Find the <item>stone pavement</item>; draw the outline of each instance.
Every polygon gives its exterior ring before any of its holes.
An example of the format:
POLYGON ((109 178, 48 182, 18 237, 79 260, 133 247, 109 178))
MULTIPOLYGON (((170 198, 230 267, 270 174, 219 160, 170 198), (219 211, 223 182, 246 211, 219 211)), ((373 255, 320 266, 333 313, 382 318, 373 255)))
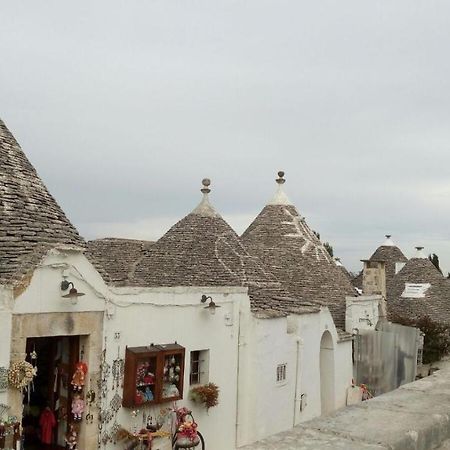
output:
POLYGON ((345 408, 332 415, 315 419, 300 425, 289 431, 275 435, 254 444, 240 448, 244 450, 391 450, 450 450, 450 364, 442 364, 441 370, 426 378, 405 385, 394 391, 358 405, 345 408))

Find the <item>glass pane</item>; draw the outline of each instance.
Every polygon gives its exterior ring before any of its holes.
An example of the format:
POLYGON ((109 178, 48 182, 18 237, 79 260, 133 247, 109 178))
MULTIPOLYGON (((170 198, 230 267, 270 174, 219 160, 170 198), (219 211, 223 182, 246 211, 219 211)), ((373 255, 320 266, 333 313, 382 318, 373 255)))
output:
POLYGON ((181 355, 179 354, 165 355, 164 361, 163 376, 163 381, 162 398, 180 397, 180 385, 182 373, 181 372, 181 355))
POLYGON ((140 404, 153 401, 155 397, 155 381, 156 367, 157 361, 156 357, 151 357, 145 360, 139 360, 136 373, 136 383, 135 404, 139 405, 140 404))

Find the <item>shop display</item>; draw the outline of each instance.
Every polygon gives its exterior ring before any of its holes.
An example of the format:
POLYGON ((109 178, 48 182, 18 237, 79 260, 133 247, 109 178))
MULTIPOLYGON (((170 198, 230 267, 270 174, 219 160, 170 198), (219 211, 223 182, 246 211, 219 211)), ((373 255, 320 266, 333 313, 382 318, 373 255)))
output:
POLYGON ((152 345, 145 347, 126 348, 126 352, 124 374, 123 406, 128 407, 138 406, 144 404, 158 403, 182 399, 183 391, 184 363, 185 350, 182 346, 176 344, 158 345, 152 345))
POLYGON ((78 434, 74 425, 69 425, 69 430, 66 434, 65 438, 66 446, 67 450, 75 450, 77 445, 78 438, 78 434))
POLYGON ((75 367, 75 371, 73 375, 71 383, 73 391, 77 392, 81 392, 83 390, 85 383, 85 379, 88 369, 86 363, 85 363, 81 361, 77 363, 75 367))
POLYGON ((8 374, 9 385, 19 390, 26 388, 32 382, 34 377, 36 374, 36 370, 33 365, 26 361, 17 361, 12 363, 10 368, 8 374))
POLYGON ((79 393, 75 393, 73 396, 71 413, 72 411, 74 421, 81 421, 85 408, 85 404, 84 400, 79 393))

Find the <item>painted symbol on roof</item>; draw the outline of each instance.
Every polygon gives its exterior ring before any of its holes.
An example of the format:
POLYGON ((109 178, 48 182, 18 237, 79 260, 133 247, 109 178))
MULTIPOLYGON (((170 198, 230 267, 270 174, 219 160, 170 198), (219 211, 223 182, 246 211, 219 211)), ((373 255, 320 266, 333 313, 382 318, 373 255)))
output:
POLYGON ((330 258, 327 251, 301 217, 293 215, 288 209, 284 209, 285 214, 289 216, 292 220, 288 221, 283 221, 282 224, 291 225, 294 229, 293 233, 284 234, 285 237, 298 238, 302 239, 305 241, 300 250, 303 256, 309 251, 313 251, 315 256, 318 261, 323 260, 330 262, 330 258))

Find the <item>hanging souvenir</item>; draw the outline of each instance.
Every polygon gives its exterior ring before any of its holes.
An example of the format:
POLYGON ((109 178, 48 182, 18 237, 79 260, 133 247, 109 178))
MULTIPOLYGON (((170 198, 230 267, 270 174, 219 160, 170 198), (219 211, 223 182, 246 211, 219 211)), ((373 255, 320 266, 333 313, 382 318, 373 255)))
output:
POLYGON ((75 450, 77 445, 78 435, 74 425, 71 424, 69 427, 69 431, 67 432, 65 436, 66 448, 69 450, 75 450))
POLYGON ((77 392, 81 392, 82 391, 85 384, 85 377, 88 370, 87 365, 87 364, 81 361, 77 363, 75 367, 75 371, 73 375, 71 383, 73 391, 77 392))
POLYGON ((102 358, 100 366, 100 376, 98 380, 99 394, 100 398, 99 399, 107 397, 108 389, 108 380, 111 368, 111 366, 107 363, 106 358, 106 337, 105 339, 105 348, 102 352, 102 358))
POLYGON ((34 377, 36 374, 36 370, 31 364, 26 361, 18 361, 13 363, 12 363, 10 368, 8 372, 8 376, 9 384, 16 389, 21 390, 28 386, 32 382, 34 377))
POLYGON ((117 359, 114 360, 112 366, 112 373, 113 379, 112 386, 113 390, 118 389, 120 385, 121 386, 123 382, 124 370, 124 359, 120 357, 120 347, 118 347, 118 352, 117 359))
POLYGON ((74 394, 72 402, 72 411, 73 417, 75 421, 81 421, 83 412, 84 412, 85 407, 85 403, 83 399, 80 394, 76 393, 78 394, 74 394))
POLYGON ((3 367, 0 367, 0 392, 4 392, 7 390, 8 386, 8 372, 7 368, 3 367))
POLYGON ((91 412, 91 406, 94 404, 95 400, 95 393, 91 388, 86 394, 86 399, 88 407, 88 411, 85 417, 85 419, 86 423, 91 424, 93 423, 93 419, 94 419, 93 415, 91 412))

